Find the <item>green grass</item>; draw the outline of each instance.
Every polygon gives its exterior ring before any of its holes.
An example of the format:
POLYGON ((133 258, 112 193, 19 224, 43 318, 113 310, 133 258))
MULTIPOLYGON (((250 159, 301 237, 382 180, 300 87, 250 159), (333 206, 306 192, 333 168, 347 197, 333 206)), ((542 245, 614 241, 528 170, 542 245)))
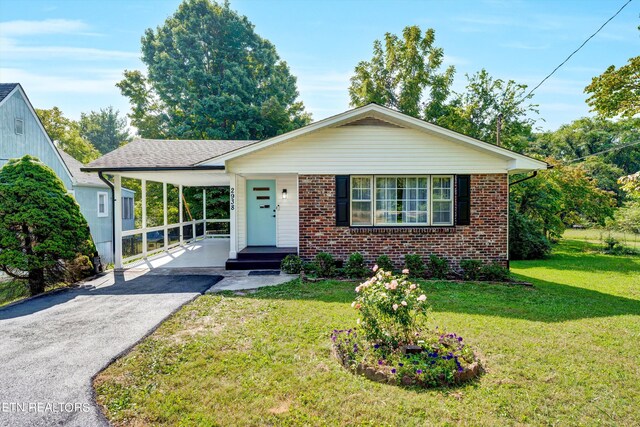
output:
POLYGON ((628 232, 613 231, 600 229, 567 229, 563 235, 564 238, 574 240, 578 240, 587 242, 597 244, 601 247, 604 247, 604 240, 609 237, 612 237, 616 239, 624 246, 634 249, 640 250, 640 234, 636 234, 628 232))
POLYGON ((25 298, 29 296, 29 291, 28 287, 24 281, 12 280, 6 280, 4 281, 0 281, 0 306, 2 306, 21 299, 25 298))
POLYGON ((416 390, 374 383, 345 371, 330 355, 330 330, 353 326, 357 317, 350 304, 354 295, 353 285, 339 282, 301 283, 295 282, 241 296, 232 294, 203 296, 183 308, 131 352, 100 374, 95 381, 98 401, 114 425, 179 425, 183 426, 244 425, 489 425, 640 425, 640 286, 640 257, 602 255, 594 251, 591 244, 567 240, 555 248, 554 255, 546 261, 514 262, 512 268, 519 278, 536 284, 534 288, 512 285, 424 283, 432 306, 432 325, 459 333, 481 353, 488 372, 475 382, 452 389, 416 390))

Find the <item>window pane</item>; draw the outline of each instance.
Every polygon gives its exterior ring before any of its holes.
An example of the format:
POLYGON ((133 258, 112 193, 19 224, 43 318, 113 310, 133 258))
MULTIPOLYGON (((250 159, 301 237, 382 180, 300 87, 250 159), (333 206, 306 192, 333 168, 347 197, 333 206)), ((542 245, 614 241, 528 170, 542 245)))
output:
POLYGON ((447 201, 433 201, 433 213, 432 224, 450 224, 452 215, 452 203, 447 201))
POLYGON ((353 201, 352 204, 352 225, 371 225, 371 202, 365 202, 353 201))
POLYGON ((375 223, 381 225, 422 224, 427 224, 428 196, 428 178, 424 177, 380 177, 375 179, 376 187, 376 202, 375 223))

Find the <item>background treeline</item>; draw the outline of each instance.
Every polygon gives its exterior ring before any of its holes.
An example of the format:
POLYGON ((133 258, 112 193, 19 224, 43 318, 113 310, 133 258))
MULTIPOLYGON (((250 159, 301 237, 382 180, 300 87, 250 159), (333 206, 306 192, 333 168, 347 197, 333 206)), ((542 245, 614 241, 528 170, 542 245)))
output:
MULTIPOLYGON (((511 255, 513 259, 542 257, 550 250, 549 242, 559 238, 567 226, 604 226, 639 233, 640 201, 623 178, 640 171, 640 140, 639 97, 640 61, 637 56, 620 68, 610 67, 587 86, 588 102, 598 116, 580 118, 553 131, 541 132, 537 127, 537 107, 526 85, 492 77, 484 68, 465 76, 465 90, 454 92, 455 67, 443 67, 444 50, 435 44, 435 30, 409 26, 399 35, 388 33, 374 42, 371 60, 356 63, 349 90, 351 105, 355 107, 374 102, 478 139, 547 161, 554 168, 539 173, 537 177, 511 187, 511 255)), ((133 107, 128 116, 139 136, 150 138, 193 139, 264 139, 308 124, 312 120, 298 96, 296 80, 271 43, 256 34, 250 21, 232 10, 228 3, 219 4, 210 0, 185 0, 164 24, 144 32, 141 49, 146 72, 125 70, 123 79, 117 85, 133 107)), ((37 110, 47 129, 60 148, 82 161, 87 162, 131 140, 125 121, 112 107, 83 115, 78 122, 70 121, 55 107, 50 110, 37 110)), ((209 217, 228 217, 228 192, 224 189, 208 189, 209 217)), ((161 186, 151 185, 148 194, 149 225, 155 225, 162 206, 161 186)), ((202 189, 186 189, 185 196, 194 218, 201 218, 202 189)), ((170 188, 170 218, 177 218, 177 189, 170 188)), ((139 183, 126 179, 125 186, 139 191, 139 183)), ((140 216, 140 201, 138 196, 135 213, 140 216)), ((512 176, 513 182, 524 176, 512 176)))

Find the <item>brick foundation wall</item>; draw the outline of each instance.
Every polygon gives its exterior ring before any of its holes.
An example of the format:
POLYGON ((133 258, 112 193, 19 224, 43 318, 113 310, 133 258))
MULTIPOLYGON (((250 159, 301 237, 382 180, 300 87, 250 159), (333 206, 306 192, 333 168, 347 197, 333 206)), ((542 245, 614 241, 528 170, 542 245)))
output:
POLYGON ((320 252, 328 252, 338 259, 346 260, 351 253, 360 252, 371 265, 379 255, 388 255, 399 268, 404 264, 404 254, 417 253, 427 258, 431 253, 448 258, 452 268, 457 270, 461 259, 478 259, 487 262, 498 262, 507 267, 508 197, 508 178, 506 174, 481 174, 471 176, 471 225, 467 226, 412 228, 399 228, 377 227, 372 228, 340 227, 335 226, 335 175, 299 175, 299 210, 300 256, 305 259, 310 259, 320 252))

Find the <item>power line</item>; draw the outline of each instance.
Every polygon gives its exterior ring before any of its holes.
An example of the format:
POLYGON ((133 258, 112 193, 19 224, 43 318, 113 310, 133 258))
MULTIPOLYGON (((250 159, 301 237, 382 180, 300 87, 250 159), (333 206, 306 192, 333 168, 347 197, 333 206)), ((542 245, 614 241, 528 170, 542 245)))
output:
POLYGON ((570 160, 563 162, 563 164, 568 164, 585 159, 589 157, 595 156, 609 152, 633 146, 640 144, 640 140, 635 142, 624 145, 617 146, 598 152, 594 153, 578 158, 570 160))
POLYGON ((612 20, 633 0, 628 0, 617 12, 606 21, 574 51, 561 63, 549 74, 537 85, 526 95, 523 99, 529 98, 537 88, 538 88, 548 79, 560 68, 575 54, 580 50, 612 20))

